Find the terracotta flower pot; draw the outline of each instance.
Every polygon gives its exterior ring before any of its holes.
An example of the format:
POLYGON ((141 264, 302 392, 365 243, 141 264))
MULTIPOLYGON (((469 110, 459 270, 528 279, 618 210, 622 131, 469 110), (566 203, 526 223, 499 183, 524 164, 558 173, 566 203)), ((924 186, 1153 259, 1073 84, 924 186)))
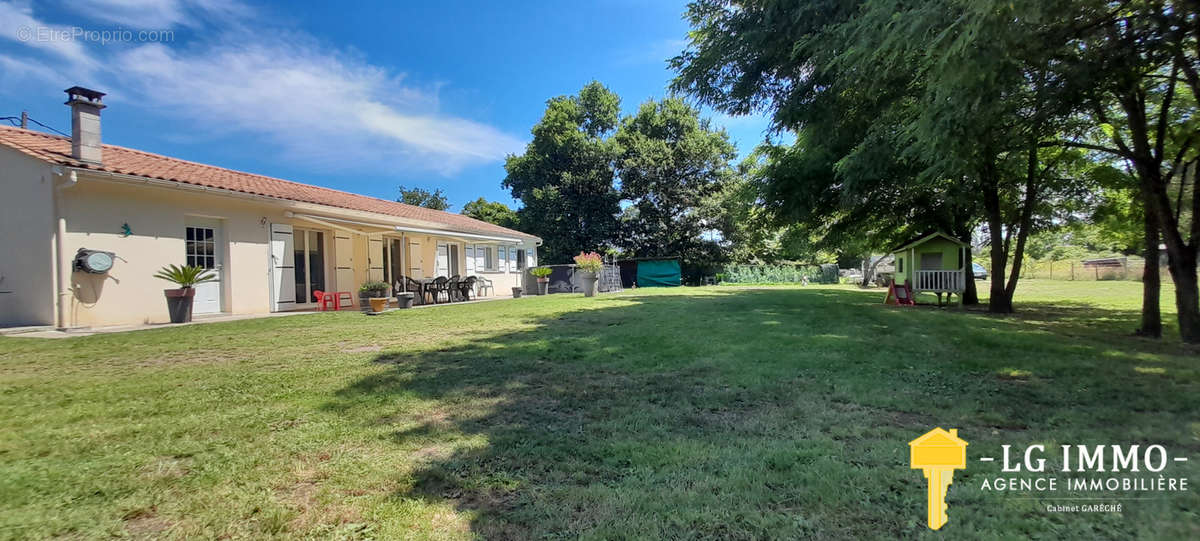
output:
POLYGON ((387 308, 388 301, 388 297, 371 297, 369 300, 370 306, 372 311, 377 313, 382 312, 387 308))
POLYGON ((195 292, 194 288, 179 288, 175 289, 165 289, 164 292, 167 302, 170 320, 171 323, 183 323, 192 321, 192 315, 193 303, 195 292))

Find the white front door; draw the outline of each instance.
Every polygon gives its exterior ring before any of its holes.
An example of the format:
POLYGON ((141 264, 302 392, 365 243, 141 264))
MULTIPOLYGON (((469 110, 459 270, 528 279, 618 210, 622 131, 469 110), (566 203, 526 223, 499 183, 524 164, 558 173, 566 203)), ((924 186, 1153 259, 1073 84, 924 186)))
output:
POLYGON ((217 313, 221 311, 223 272, 222 258, 223 246, 219 221, 213 220, 189 219, 185 227, 185 261, 188 266, 198 266, 213 271, 216 281, 196 285, 193 303, 193 314, 217 313))

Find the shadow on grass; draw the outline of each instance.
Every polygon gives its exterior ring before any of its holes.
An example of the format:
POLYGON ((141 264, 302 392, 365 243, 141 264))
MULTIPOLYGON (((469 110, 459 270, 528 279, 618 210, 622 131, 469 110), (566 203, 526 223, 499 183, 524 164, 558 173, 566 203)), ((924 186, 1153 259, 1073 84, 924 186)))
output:
MULTIPOLYGON (((1057 334, 1064 317, 996 318, 943 310, 906 310, 878 305, 878 295, 856 291, 787 289, 602 297, 586 309, 532 322, 530 331, 474 336, 458 347, 377 356, 389 369, 341 389, 327 407, 353 421, 389 425, 387 440, 413 457, 416 473, 396 497, 446 503, 472 515, 471 529, 486 538, 584 537, 601 538, 685 538, 888 537, 911 534, 923 511, 923 484, 903 467, 908 439, 940 423, 977 434, 1048 428, 1065 437, 1099 438, 1129 434, 1120 427, 1138 426, 1187 441, 1184 419, 1197 407, 1197 377, 1187 361, 1170 357, 1143 358, 1138 340, 1091 334, 1057 334), (426 399, 428 410, 404 411, 388 405, 400 396, 426 399), (1162 370, 1151 374, 1134 368, 1152 362, 1162 370)), ((972 523, 982 532, 1038 531, 1044 519, 979 509, 972 523)), ((1137 320, 1135 314, 1083 306, 1069 308, 1112 321, 1137 320)))

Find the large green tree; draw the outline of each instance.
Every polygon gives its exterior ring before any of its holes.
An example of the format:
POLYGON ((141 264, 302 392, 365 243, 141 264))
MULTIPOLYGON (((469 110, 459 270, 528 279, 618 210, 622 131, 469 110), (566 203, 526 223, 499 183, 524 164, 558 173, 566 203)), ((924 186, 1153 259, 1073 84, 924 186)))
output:
POLYGON ((520 229, 519 221, 517 212, 502 203, 489 201, 481 197, 476 200, 469 202, 463 206, 461 214, 486 222, 512 229, 520 229))
POLYGON ((620 98, 598 82, 591 82, 576 95, 556 97, 548 101, 543 117, 532 129, 533 138, 522 155, 509 155, 505 165, 507 174, 503 183, 522 204, 518 214, 525 231, 536 234, 545 240, 540 253, 546 263, 566 263, 581 250, 603 250, 611 245, 618 227, 617 218, 620 196, 615 186, 614 160, 618 149, 609 139, 619 122, 620 98))
POLYGON ((701 118, 699 112, 679 98, 668 98, 660 101, 651 100, 642 104, 636 113, 623 119, 613 139, 619 150, 616 161, 621 197, 628 203, 621 216, 621 232, 617 244, 625 253, 636 257, 657 256, 681 256, 686 277, 695 280, 699 274, 711 272, 720 252, 714 242, 704 240, 703 234, 715 225, 703 210, 704 203, 718 193, 736 174, 730 163, 736 156, 736 149, 724 131, 712 128, 709 121, 701 118))
POLYGON ((1046 72, 1045 65, 1054 53, 1044 46, 1066 31, 1051 24, 1053 7, 1031 8, 1032 2, 975 2, 943 0, 915 3, 889 0, 792 2, 778 0, 698 1, 690 5, 691 46, 672 62, 679 72, 675 87, 734 115, 760 109, 770 110, 776 127, 798 133, 797 145, 778 154, 766 201, 837 242, 839 236, 886 239, 906 230, 935 226, 966 240, 979 220, 985 224, 993 270, 989 308, 996 312, 1010 312, 1027 238, 1045 220, 1046 202, 1073 196, 1078 184, 1063 176, 1061 165, 1078 160, 1079 154, 1041 147, 1044 139, 1069 129, 1077 97, 1046 72))
MULTIPOLYGON (((1181 337, 1187 342, 1200 343, 1200 290, 1197 278, 1197 259, 1200 249, 1200 198, 1194 197, 1200 153, 1200 117, 1196 102, 1200 89, 1200 3, 1195 0, 1134 0, 1117 2, 1077 0, 1060 6, 1060 15, 1071 22, 1072 32, 1064 41, 1053 68, 1058 76, 1083 90, 1087 98, 1085 110, 1104 133, 1104 138, 1072 139, 1066 144, 1096 152, 1126 163, 1137 178, 1144 219, 1145 254, 1148 261, 1157 261, 1159 242, 1166 246, 1170 273, 1175 284, 1175 302, 1181 337)), ((1158 310, 1158 277, 1150 265, 1144 279, 1143 326, 1138 332, 1153 336, 1161 332, 1152 320, 1158 310)))
POLYGON ((399 187, 400 196, 396 201, 407 204, 437 210, 447 210, 450 206, 447 198, 441 189, 429 190, 424 188, 418 187, 407 188, 403 185, 399 187))

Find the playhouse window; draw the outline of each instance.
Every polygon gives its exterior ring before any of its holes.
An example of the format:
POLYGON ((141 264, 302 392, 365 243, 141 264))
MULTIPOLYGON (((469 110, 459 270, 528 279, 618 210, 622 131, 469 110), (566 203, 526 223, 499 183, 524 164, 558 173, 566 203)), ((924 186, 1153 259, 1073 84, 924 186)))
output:
POLYGON ((902 273, 904 272, 904 262, 903 258, 897 258, 897 272, 902 273))

